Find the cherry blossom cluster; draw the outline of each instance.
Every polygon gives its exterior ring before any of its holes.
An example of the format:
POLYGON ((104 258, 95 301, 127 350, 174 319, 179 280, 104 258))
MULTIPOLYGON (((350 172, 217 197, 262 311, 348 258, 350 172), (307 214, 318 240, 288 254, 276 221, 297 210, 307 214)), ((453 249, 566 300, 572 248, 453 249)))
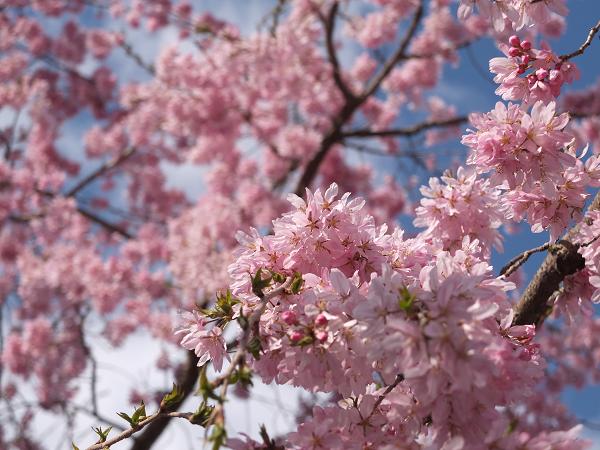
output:
POLYGON ((552 239, 558 238, 573 218, 580 218, 587 195, 587 188, 598 184, 598 159, 592 156, 584 161, 585 152, 577 155, 572 145, 573 135, 565 129, 569 121, 568 113, 557 114, 554 101, 546 105, 538 100, 527 113, 517 104, 497 102, 495 109, 488 113, 471 115, 470 120, 475 129, 464 136, 462 142, 472 150, 468 163, 475 165, 479 173, 493 172, 491 176, 492 183, 506 192, 501 198, 515 220, 526 218, 535 233, 548 229, 552 239))
MULTIPOLYGON (((283 1, 252 31, 201 10, 201 3, 182 0, 4 0, 0 9, 0 448, 42 448, 34 421, 39 408, 71 419, 90 412, 77 399, 98 393, 83 384, 95 379, 97 345, 123 346, 137 332, 163 348, 155 366, 173 380, 192 373, 190 387, 198 376, 180 365, 177 342, 220 371, 238 369, 224 331, 262 311, 245 362, 262 379, 335 394, 336 401, 315 409, 286 440, 294 448, 476 448, 476 442, 498 448, 581 448, 572 416, 560 405, 560 389, 594 381, 582 371, 596 365, 590 298, 597 298, 596 229, 588 222, 579 243, 587 267, 564 280, 563 289, 552 301, 563 326, 585 323, 571 339, 552 338, 546 327, 512 326, 508 281, 495 278, 489 260, 492 248, 501 248, 500 225, 526 218, 535 231, 549 229, 553 238, 580 215, 588 192, 600 179, 597 156, 575 150, 598 142, 597 117, 573 126, 554 104, 562 86, 576 77, 576 68, 546 47, 533 46, 539 34, 555 36, 562 32, 565 0, 462 0, 458 18, 449 0, 283 1), (443 158, 411 152, 405 136, 423 133, 426 148, 459 134, 461 107, 433 96, 447 65, 461 63, 460 49, 488 36, 504 40, 516 29, 529 39, 510 38, 505 57, 491 63, 504 100, 521 101, 472 118, 476 130, 464 138, 472 152, 468 167, 432 180, 420 199, 411 191, 423 181, 415 173, 396 174, 396 164, 378 164, 367 155, 369 144, 379 145, 385 157, 414 158, 427 176, 443 158), (415 235, 381 225, 416 211, 415 225, 425 229, 415 235), (260 290, 270 291, 291 277, 295 286, 263 303, 260 290), (405 134, 393 130, 408 117, 425 117, 405 134), (134 44, 139 37, 161 45, 154 56, 134 44), (190 311, 174 337, 173 326, 180 310, 190 311), (234 231, 252 229, 238 251, 234 231), (285 199, 287 192, 302 194, 309 185, 306 200, 291 196, 292 211, 285 199), (363 196, 368 202, 337 195, 338 190, 363 196), (357 159, 349 144, 366 142, 357 159)), ((596 100, 585 103, 586 93, 569 97, 560 105, 582 115, 594 114, 596 100)), ((161 396, 134 385, 130 397, 158 407, 161 396)), ((229 440, 233 448, 261 447, 250 442, 229 440)))
POLYGON ((464 237, 468 236, 471 241, 477 240, 488 255, 493 245, 500 250, 503 242, 498 228, 506 221, 506 215, 500 202, 500 190, 491 186, 490 181, 479 178, 475 171, 460 167, 457 172, 456 177, 448 176, 441 177, 443 185, 438 178, 430 178, 429 187, 421 187, 423 198, 420 206, 416 208, 414 224, 419 227, 428 227, 423 236, 439 241, 444 249, 454 250, 462 247, 464 237))
POLYGON ((506 58, 498 57, 490 60, 490 72, 496 74, 494 81, 500 85, 495 92, 505 100, 513 100, 531 104, 542 101, 546 104, 556 99, 559 95, 563 84, 570 83, 579 76, 577 67, 572 63, 557 56, 545 45, 540 49, 533 49, 530 41, 526 40, 521 41, 518 36, 514 35, 509 38, 510 47, 502 44, 500 48, 507 57, 506 58))
MULTIPOLYGON (((519 404, 526 409, 536 401, 535 384, 541 379, 545 364, 534 341, 534 326, 511 326, 513 316, 507 294, 515 285, 495 278, 478 242, 467 237, 451 254, 442 248, 442 240, 430 240, 431 229, 413 239, 404 239, 399 229, 388 235, 386 228, 375 228, 372 217, 363 212, 364 202, 345 195, 338 199, 335 184, 324 193, 307 191, 307 201, 290 196, 294 209, 274 221, 272 235, 240 234, 241 253, 229 269, 232 279, 231 292, 236 300, 232 317, 247 317, 258 308, 264 308, 256 336, 260 348, 249 363, 264 382, 290 383, 313 391, 334 392, 344 398, 336 406, 316 407, 311 418, 286 438, 286 448, 330 448, 399 445, 405 448, 480 448, 481 443, 498 448, 566 443, 565 449, 583 448, 583 442, 572 440, 577 429, 549 433, 523 423, 507 434, 511 421, 508 405, 519 404), (302 272, 302 288, 262 303, 255 290, 257 279, 268 282, 302 272), (478 411, 479 422, 475 423, 469 411, 478 411)), ((223 330, 206 316, 196 313, 179 332, 183 335, 182 345, 195 351, 203 363, 212 358, 218 371, 228 351, 222 336, 223 330)), ((256 443, 232 440, 232 448, 262 448, 256 443)), ((463 184, 474 183, 474 178, 462 177, 463 184)))
POLYGON ((520 30, 532 24, 538 25, 542 25, 552 20, 554 15, 565 16, 569 13, 566 4, 566 0, 499 0, 461 0, 458 12, 460 17, 465 18, 472 14, 474 9, 477 8, 480 15, 490 19, 496 31, 501 32, 506 29, 520 30))

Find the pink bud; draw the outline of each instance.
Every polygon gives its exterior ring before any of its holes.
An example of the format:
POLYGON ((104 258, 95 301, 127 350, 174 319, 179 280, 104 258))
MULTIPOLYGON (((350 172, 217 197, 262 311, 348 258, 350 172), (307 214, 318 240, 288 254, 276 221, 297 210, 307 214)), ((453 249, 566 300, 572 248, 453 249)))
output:
POLYGON ((524 54, 522 58, 522 63, 526 65, 529 64, 530 60, 530 55, 528 54, 524 54))
POLYGON ((318 326, 323 326, 327 325, 328 321, 328 320, 324 314, 320 313, 315 319, 315 325, 318 326))
POLYGON ((514 47, 519 47, 521 43, 519 37, 515 35, 511 35, 513 36, 510 36, 509 41, 510 45, 514 47))
POLYGON ((294 332, 293 330, 289 336, 289 337, 292 342, 296 342, 300 341, 303 337, 303 333, 299 331, 295 330, 294 332))
POLYGON ((543 80, 548 76, 548 72, 546 69, 540 68, 542 69, 538 69, 535 73, 538 80, 543 80))
POLYGON ((521 54, 521 50, 519 48, 511 47, 508 52, 508 53, 510 57, 516 57, 520 55, 521 54))
POLYGON ((281 319, 288 325, 293 325, 297 323, 297 317, 295 313, 295 312, 288 310, 284 311, 281 315, 281 319))
POLYGON ((328 338, 328 333, 324 331, 319 331, 315 333, 315 336, 318 341, 322 343, 326 341, 328 338))
POLYGON ((530 42, 531 41, 525 40, 521 42, 521 48, 526 51, 530 50, 532 46, 530 42))

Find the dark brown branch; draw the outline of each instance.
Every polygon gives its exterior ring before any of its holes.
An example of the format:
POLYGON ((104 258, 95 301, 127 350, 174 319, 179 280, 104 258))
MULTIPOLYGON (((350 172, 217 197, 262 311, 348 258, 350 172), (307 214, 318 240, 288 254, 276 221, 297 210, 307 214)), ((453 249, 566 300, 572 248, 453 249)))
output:
POLYGON ((423 158, 423 155, 415 151, 402 151, 395 153, 388 153, 382 150, 375 148, 369 146, 351 143, 352 144, 345 144, 345 148, 372 155, 384 157, 408 158, 425 171, 429 171, 429 170, 423 158))
POLYGON ((135 149, 131 148, 124 152, 124 153, 100 166, 98 169, 91 173, 80 181, 73 187, 69 191, 64 194, 67 197, 73 197, 80 191, 96 179, 119 165, 131 157, 135 153, 135 149))
POLYGON ((359 129, 347 131, 342 133, 342 137, 349 138, 378 137, 402 136, 406 137, 414 135, 432 128, 451 126, 462 124, 468 121, 468 117, 464 116, 454 117, 454 118, 435 121, 427 121, 409 127, 383 130, 359 129))
POLYGON ((568 60, 576 56, 582 55, 585 51, 591 44, 594 37, 600 30, 600 19, 593 28, 591 28, 586 39, 582 45, 578 49, 573 52, 560 56, 560 59, 564 61, 568 60))
POLYGON ((91 221, 101 226, 107 230, 107 231, 116 233, 127 239, 131 239, 135 237, 124 228, 122 228, 117 225, 113 224, 102 218, 84 209, 79 205, 76 210, 82 215, 87 218, 91 221))
POLYGON ((373 416, 376 411, 379 407, 388 394, 396 388, 405 378, 403 374, 397 374, 392 384, 388 385, 382 394, 379 395, 373 407, 371 412, 367 418, 367 420, 372 416, 373 416))
MULTIPOLYGON (((572 242, 578 231, 580 223, 569 230, 563 239, 550 247, 551 250, 526 289, 515 309, 515 316, 513 320, 513 325, 539 324, 547 312, 549 306, 548 302, 554 292, 558 290, 565 277, 573 274, 585 267, 585 259, 578 253, 579 245, 572 242)), ((590 205, 589 210, 596 210, 600 208, 600 191, 590 205)))
POLYGON ((585 267, 585 260, 578 252, 579 247, 568 240, 564 238, 549 248, 551 250, 532 280, 518 303, 513 321, 513 325, 539 324, 548 311, 548 301, 554 292, 558 290, 564 278, 577 272, 585 267))
POLYGON ((297 183, 295 190, 296 195, 302 196, 306 187, 310 186, 315 177, 322 162, 331 148, 343 139, 342 128, 351 118, 354 113, 379 87, 383 81, 389 74, 393 68, 403 57, 411 41, 414 36, 423 15, 423 1, 421 1, 414 15, 408 30, 396 51, 386 62, 381 70, 371 81, 363 93, 356 97, 347 98, 343 106, 337 115, 332 121, 332 126, 330 130, 324 137, 314 157, 310 160, 297 183))
POLYGON ((354 100, 355 96, 348 87, 342 78, 341 72, 334 41, 335 21, 337 13, 340 4, 336 1, 332 5, 326 18, 322 17, 320 18, 324 21, 326 41, 326 47, 329 61, 332 67, 333 78, 336 85, 343 95, 346 100, 350 101, 354 100))
POLYGON ((372 95, 379 87, 399 61, 406 58, 406 51, 416 32, 424 11, 423 2, 421 1, 418 6, 408 30, 401 42, 398 48, 386 62, 379 73, 371 81, 365 90, 361 95, 361 103, 372 95))
POLYGON ((550 242, 542 245, 528 250, 518 255, 509 261, 500 271, 500 275, 507 277, 513 273, 523 264, 528 260, 530 256, 536 253, 544 251, 550 249, 550 242))
POLYGON ((149 73, 150 75, 155 76, 156 72, 154 66, 144 61, 140 55, 136 53, 132 46, 125 42, 121 43, 121 47, 124 51, 126 55, 130 57, 137 65, 149 73))
POLYGON ((296 186, 295 191, 296 195, 303 196, 305 187, 309 187, 315 177, 322 162, 330 149, 342 139, 341 128, 352 116, 359 105, 356 100, 353 102, 347 102, 333 122, 333 127, 325 136, 321 142, 318 150, 314 157, 309 161, 296 186))
MULTIPOLYGON (((104 228, 110 232, 116 233, 127 239, 132 239, 134 236, 125 229, 113 224, 102 218, 84 209, 80 206, 77 206, 77 211, 89 220, 104 228)), ((36 213, 36 214, 25 216, 15 215, 9 216, 9 220, 19 223, 26 223, 34 219, 43 217, 44 213, 36 213)), ((52 196, 54 194, 48 193, 52 196)))

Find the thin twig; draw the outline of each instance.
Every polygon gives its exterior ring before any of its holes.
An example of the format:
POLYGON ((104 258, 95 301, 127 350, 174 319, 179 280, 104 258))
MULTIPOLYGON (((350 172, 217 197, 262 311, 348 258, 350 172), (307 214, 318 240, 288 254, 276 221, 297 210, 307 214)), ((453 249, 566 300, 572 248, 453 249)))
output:
POLYGON ((341 134, 345 138, 382 137, 401 136, 405 137, 414 135, 432 128, 458 125, 468 121, 468 117, 464 116, 460 116, 452 118, 434 121, 426 121, 409 127, 381 130, 372 130, 367 128, 351 130, 341 134))
MULTIPOLYGON (((559 289, 562 282, 566 277, 575 273, 585 267, 585 261, 582 255, 578 252, 579 245, 572 243, 585 219, 568 231, 562 239, 552 246, 554 250, 549 253, 524 292, 515 308, 515 314, 512 325, 539 324, 547 312, 548 308, 548 302, 553 293, 559 289)), ((587 211, 592 211, 600 209, 600 192, 598 192, 587 211)))
POLYGON ((424 160, 422 155, 415 151, 403 151, 396 153, 389 153, 366 145, 350 143, 351 144, 345 144, 345 148, 372 155, 384 157, 408 158, 412 161, 418 166, 425 171, 429 171, 429 170, 424 160))
POLYGON ((309 186, 317 175, 320 166, 331 148, 343 139, 342 130, 343 126, 350 120, 358 108, 378 89, 397 63, 403 59, 406 51, 416 33, 419 24, 423 16, 424 5, 422 0, 419 3, 408 30, 401 42, 398 48, 385 63, 380 71, 371 81, 360 95, 356 97, 347 98, 343 105, 336 116, 332 118, 332 127, 324 136, 316 153, 313 158, 309 161, 299 179, 294 190, 297 195, 302 196, 305 188, 309 186))
POLYGON ((275 288, 259 297, 260 301, 259 305, 251 314, 248 319, 247 325, 242 335, 239 339, 238 348, 226 372, 221 375, 210 384, 213 388, 221 386, 220 397, 224 400, 226 393, 230 378, 238 365, 242 364, 247 353, 247 349, 254 326, 257 324, 264 311, 269 300, 285 292, 290 286, 293 280, 293 277, 288 277, 281 285, 275 288))
POLYGON ((144 61, 140 55, 136 53, 132 46, 126 42, 122 42, 121 47, 124 51, 126 55, 130 57, 137 65, 149 73, 150 75, 155 76, 156 72, 154 66, 144 61))
POLYGON ((147 417, 135 426, 126 430, 114 437, 103 442, 98 443, 88 447, 86 450, 106 450, 111 446, 130 437, 141 430, 146 426, 158 419, 163 417, 172 418, 183 418, 187 420, 191 420, 194 414, 190 412, 165 412, 157 411, 157 412, 147 417))
POLYGON ((403 374, 397 374, 392 384, 388 385, 384 392, 381 394, 379 396, 374 404, 371 412, 367 418, 367 420, 372 416, 373 416, 376 411, 379 407, 388 394, 400 384, 405 378, 403 374))
POLYGON ((593 28, 591 28, 586 39, 582 45, 576 50, 570 53, 560 56, 560 59, 564 61, 568 60, 578 55, 582 55, 585 51, 591 44, 594 37, 600 30, 600 19, 593 28))
POLYGON ((528 250, 518 255, 509 261, 500 271, 500 276, 508 277, 513 273, 523 264, 529 259, 529 257, 536 253, 544 251, 549 249, 551 244, 550 243, 546 243, 542 245, 528 250))
POLYGON ((110 232, 116 233, 127 239, 133 239, 134 236, 128 231, 126 229, 119 226, 111 223, 104 219, 84 209, 79 205, 76 210, 82 215, 87 218, 91 221, 101 226, 110 232))
POLYGON ((326 47, 329 61, 332 68, 333 79, 336 85, 343 95, 348 100, 353 100, 355 96, 348 87, 342 78, 341 72, 334 41, 335 21, 339 5, 338 1, 334 1, 325 19, 319 11, 319 15, 324 23, 326 40, 326 47))
POLYGON ((131 147, 122 154, 115 158, 103 164, 97 169, 84 178, 68 191, 64 195, 67 197, 73 197, 80 191, 96 179, 119 165, 131 157, 135 153, 136 149, 131 147))
POLYGON ((418 6, 408 30, 401 42, 398 48, 390 58, 386 62, 379 73, 370 82, 360 97, 363 101, 371 96, 379 87, 399 61, 406 58, 406 51, 416 33, 419 24, 423 16, 424 10, 423 2, 421 1, 418 6))

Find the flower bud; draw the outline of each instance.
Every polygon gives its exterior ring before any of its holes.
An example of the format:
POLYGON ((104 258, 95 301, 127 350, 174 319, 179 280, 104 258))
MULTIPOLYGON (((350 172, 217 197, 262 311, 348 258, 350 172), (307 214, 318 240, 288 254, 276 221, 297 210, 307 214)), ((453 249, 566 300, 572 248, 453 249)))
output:
POLYGON ((530 60, 530 55, 528 54, 524 54, 522 58, 522 63, 526 65, 529 64, 530 60))
POLYGON ((514 47, 519 47, 521 43, 519 36, 513 35, 511 37, 510 35, 509 41, 510 45, 514 47))
POLYGON ((532 46, 530 42, 531 41, 525 40, 521 42, 521 48, 526 51, 530 50, 532 46))
POLYGON ((519 48, 511 47, 508 52, 508 53, 510 57, 516 57, 520 55, 521 54, 521 50, 519 48))
POLYGON ((316 338, 319 342, 324 343, 328 338, 328 333, 324 331, 319 331, 315 333, 315 336, 316 338))
POLYGON ((304 336, 302 332, 300 331, 295 330, 290 333, 289 337, 292 342, 299 342, 304 336))
POLYGON ((297 323, 297 317, 295 313, 295 312, 288 310, 284 311, 281 315, 281 319, 288 325, 293 325, 297 323))
POLYGON ((327 325, 328 321, 328 320, 324 314, 322 313, 320 313, 315 319, 315 325, 318 326, 323 326, 327 325))

